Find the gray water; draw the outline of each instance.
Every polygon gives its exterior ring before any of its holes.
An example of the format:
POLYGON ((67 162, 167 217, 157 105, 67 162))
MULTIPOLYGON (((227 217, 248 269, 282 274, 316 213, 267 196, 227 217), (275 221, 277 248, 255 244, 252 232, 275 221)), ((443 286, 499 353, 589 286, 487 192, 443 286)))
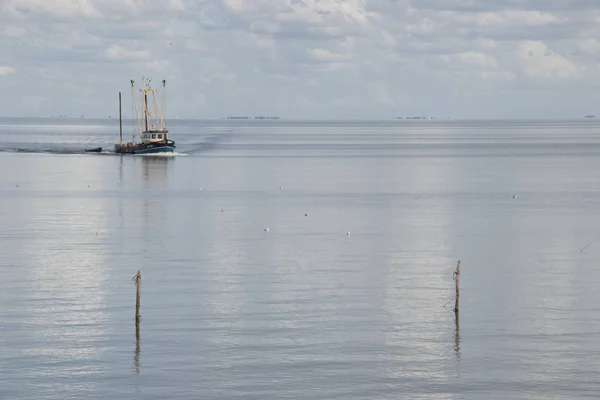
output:
MULTIPOLYGON (((600 240, 580 250, 600 236, 600 124, 593 121, 421 121, 405 122, 167 121, 178 152, 174 157, 120 156, 109 154, 118 137, 117 120, 63 119, 0 119, 0 399, 166 399, 184 398, 221 399, 545 399, 598 397, 600 374, 600 240), (141 322, 137 341, 134 319, 135 287, 132 278, 139 269, 142 275, 141 322), (460 321, 455 321, 453 270, 461 259, 460 321), (83 148, 99 146, 109 150, 102 154, 81 154, 83 148)), ((125 124, 126 139, 131 137, 130 121, 125 124)))

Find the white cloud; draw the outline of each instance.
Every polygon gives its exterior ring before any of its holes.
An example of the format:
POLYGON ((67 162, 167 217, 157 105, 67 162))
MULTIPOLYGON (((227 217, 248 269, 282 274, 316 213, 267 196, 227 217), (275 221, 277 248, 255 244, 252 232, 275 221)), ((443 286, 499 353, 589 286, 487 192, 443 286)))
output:
POLYGON ((581 40, 578 44, 579 49, 584 52, 590 54, 596 54, 600 53, 600 42, 596 39, 591 38, 589 39, 581 40))
POLYGON ((371 85, 371 92, 372 90, 374 100, 383 106, 395 106, 396 104, 391 95, 390 91, 388 90, 388 86, 387 82, 376 82, 371 85))
POLYGON ((318 61, 333 62, 347 60, 350 58, 347 54, 336 53, 325 49, 317 48, 315 49, 309 49, 308 51, 312 58, 318 61))
POLYGON ((469 13, 463 14, 452 13, 458 21, 468 24, 474 24, 480 26, 498 26, 502 27, 527 26, 537 27, 552 24, 556 24, 561 23, 562 19, 548 12, 525 10, 505 10, 496 12, 481 12, 470 14, 469 13))
POLYGON ((75 1, 69 0, 5 0, 0 10, 3 12, 18 18, 24 18, 32 16, 47 16, 59 18, 98 18, 102 16, 93 6, 90 0, 79 0, 75 1))
POLYGON ((478 48, 489 51, 497 48, 497 44, 494 40, 490 39, 476 39, 473 41, 473 45, 478 48))
POLYGON ((22 27, 13 26, 9 27, 4 28, 4 34, 6 37, 15 38, 21 37, 25 35, 27 31, 22 27))
POLYGON ((442 58, 446 61, 450 62, 454 62, 458 61, 464 64, 476 67, 488 69, 495 69, 498 65, 497 61, 492 57, 482 53, 478 52, 464 52, 453 55, 443 55, 442 58))
POLYGON ((7 76, 16 73, 16 69, 13 67, 8 66, 4 66, 0 65, 0 76, 7 76))
POLYGON ((167 60, 153 60, 144 65, 152 72, 161 73, 167 72, 167 71, 171 66, 170 62, 167 60))
POLYGON ((169 0, 168 3, 168 8, 169 10, 177 12, 184 11, 186 10, 186 6, 184 5, 183 0, 169 0))
POLYGON ((526 75, 536 78, 570 78, 575 76, 580 72, 578 67, 572 62, 559 54, 553 53, 543 41, 526 41, 519 44, 516 51, 516 55, 526 75))
MULTIPOLYGON (((325 25, 333 21, 342 19, 351 24, 366 25, 370 23, 371 14, 365 10, 365 4, 364 0, 347 0, 343 1, 333 0, 306 0, 302 2, 291 1, 283 12, 278 13, 277 18, 279 21, 300 22, 311 24, 325 25)), ((274 3, 270 1, 267 4, 271 5, 274 3)), ((230 1, 238 1, 236 0, 227 0, 230 1)))
POLYGON ((130 59, 134 61, 138 61, 150 58, 150 52, 147 50, 140 50, 138 51, 134 50, 130 50, 120 45, 116 44, 112 44, 107 48, 105 53, 107 58, 113 60, 121 60, 130 59))
POLYGON ((517 78, 516 74, 511 71, 503 70, 504 71, 492 70, 484 70, 479 73, 480 77, 486 80, 505 81, 511 81, 517 78))

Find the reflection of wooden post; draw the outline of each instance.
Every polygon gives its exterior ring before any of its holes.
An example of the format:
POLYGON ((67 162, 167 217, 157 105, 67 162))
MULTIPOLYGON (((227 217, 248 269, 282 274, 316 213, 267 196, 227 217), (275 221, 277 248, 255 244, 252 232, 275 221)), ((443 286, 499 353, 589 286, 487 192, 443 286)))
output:
POLYGON ((139 323, 136 323, 136 343, 134 355, 134 363, 136 374, 139 374, 139 369, 140 361, 139 363, 140 353, 140 338, 139 327, 139 323))
POLYGON ((454 312, 457 313, 459 312, 459 286, 460 270, 461 260, 459 260, 457 264, 455 274, 454 272, 455 286, 455 292, 456 290, 455 299, 455 305, 454 312))
POLYGON ((455 314, 455 351, 457 355, 458 356, 459 356, 460 350, 460 342, 459 323, 459 319, 458 314, 455 314))

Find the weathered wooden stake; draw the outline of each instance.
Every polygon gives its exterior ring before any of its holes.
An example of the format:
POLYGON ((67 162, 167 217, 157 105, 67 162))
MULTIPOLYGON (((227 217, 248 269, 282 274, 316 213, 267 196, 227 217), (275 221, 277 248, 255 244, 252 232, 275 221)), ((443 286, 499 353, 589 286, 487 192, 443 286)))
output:
POLYGON ((136 275, 135 275, 133 279, 135 283, 136 287, 136 300, 135 315, 136 327, 138 327, 140 318, 140 305, 141 283, 141 274, 139 270, 138 271, 136 275))
POLYGON ((135 327, 136 346, 134 356, 134 362, 136 373, 139 374, 139 368, 140 346, 140 332, 139 328, 140 320, 140 305, 141 283, 141 274, 139 269, 137 273, 133 278, 134 283, 135 281, 136 289, 135 327))
POLYGON ((457 263, 456 270, 454 274, 455 284, 455 292, 456 290, 455 297, 455 304, 454 311, 457 315, 459 311, 459 287, 460 269, 461 261, 460 259, 457 263))

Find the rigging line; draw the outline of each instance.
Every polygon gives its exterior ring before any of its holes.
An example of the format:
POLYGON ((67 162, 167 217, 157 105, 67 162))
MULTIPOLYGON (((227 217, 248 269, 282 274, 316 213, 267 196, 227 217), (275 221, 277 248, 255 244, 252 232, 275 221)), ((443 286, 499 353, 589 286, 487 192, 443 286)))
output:
POLYGON ((583 252, 583 250, 590 246, 597 241, 600 240, 600 236, 599 236, 591 242, 587 244, 587 245, 580 249, 580 252, 583 252))
MULTIPOLYGON (((138 117, 138 111, 135 93, 134 82, 135 81, 131 80, 131 86, 132 96, 135 113, 135 117, 137 124, 138 131, 137 132, 140 136, 141 138, 141 122, 138 117)), ((135 139, 135 134, 134 137, 135 139)))

